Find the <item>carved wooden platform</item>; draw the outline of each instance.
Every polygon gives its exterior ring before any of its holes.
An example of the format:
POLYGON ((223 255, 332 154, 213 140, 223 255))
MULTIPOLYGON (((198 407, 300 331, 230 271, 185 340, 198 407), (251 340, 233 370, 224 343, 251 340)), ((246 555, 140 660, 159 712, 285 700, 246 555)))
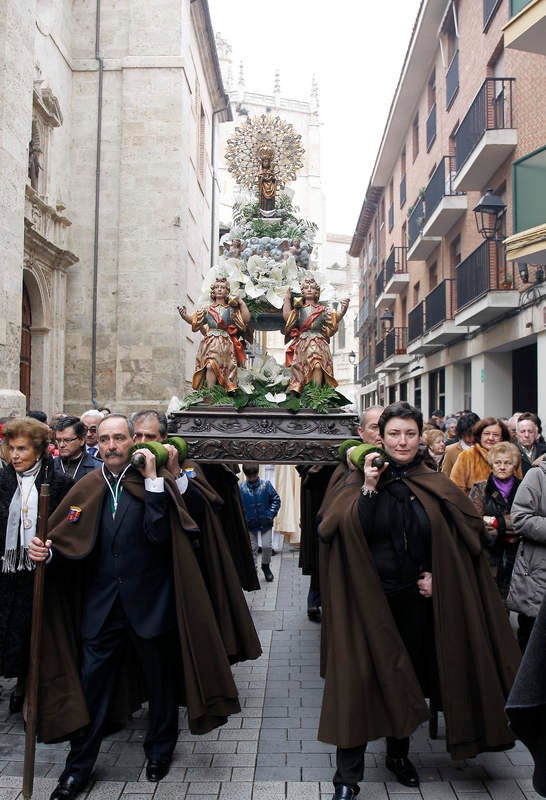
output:
POLYGON ((252 408, 238 411, 230 407, 214 407, 198 405, 186 411, 175 412, 169 416, 169 432, 184 437, 188 444, 190 457, 200 461, 220 463, 241 463, 245 461, 292 464, 336 463, 338 447, 345 440, 357 434, 358 419, 356 415, 338 411, 322 414, 311 411, 290 412, 285 410, 252 408))

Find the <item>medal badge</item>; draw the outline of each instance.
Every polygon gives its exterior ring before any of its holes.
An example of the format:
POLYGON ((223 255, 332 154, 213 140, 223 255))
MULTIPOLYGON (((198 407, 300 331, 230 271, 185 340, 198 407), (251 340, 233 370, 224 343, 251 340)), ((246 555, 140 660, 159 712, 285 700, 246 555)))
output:
POLYGON ((77 523, 80 517, 82 509, 76 506, 71 506, 67 514, 67 520, 71 523, 77 523))

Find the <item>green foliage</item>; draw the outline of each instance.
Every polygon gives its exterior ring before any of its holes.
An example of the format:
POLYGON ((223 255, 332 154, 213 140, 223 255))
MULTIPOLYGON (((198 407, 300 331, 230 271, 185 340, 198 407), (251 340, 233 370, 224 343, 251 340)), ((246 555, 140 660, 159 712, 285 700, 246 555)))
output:
POLYGON ((181 410, 186 410, 192 406, 201 403, 206 403, 212 406, 229 405, 233 405, 232 397, 221 385, 217 384, 212 387, 204 386, 197 390, 195 390, 182 399, 181 410))
POLYGON ((273 238, 278 237, 293 239, 297 238, 312 241, 318 228, 317 223, 298 217, 299 208, 293 205, 288 193, 280 193, 276 198, 275 214, 281 221, 274 223, 259 217, 259 202, 235 202, 233 208, 233 228, 230 235, 242 238, 269 236, 273 238))
POLYGON ((351 402, 332 387, 327 384, 317 385, 313 383, 308 383, 304 388, 300 397, 300 407, 314 410, 320 413, 326 413, 332 408, 340 407, 351 402))
POLYGON ((253 391, 250 395, 239 388, 234 393, 228 394, 224 388, 218 384, 211 388, 205 387, 192 392, 185 397, 181 404, 181 410, 186 410, 192 406, 202 403, 212 406, 220 406, 225 405, 232 406, 238 410, 248 407, 271 408, 281 408, 296 412, 302 409, 310 409, 319 413, 327 413, 330 409, 342 407, 352 402, 327 384, 320 386, 310 383, 305 386, 300 396, 290 393, 285 400, 279 403, 272 402, 264 396, 271 392, 275 392, 275 388, 256 378, 253 391))

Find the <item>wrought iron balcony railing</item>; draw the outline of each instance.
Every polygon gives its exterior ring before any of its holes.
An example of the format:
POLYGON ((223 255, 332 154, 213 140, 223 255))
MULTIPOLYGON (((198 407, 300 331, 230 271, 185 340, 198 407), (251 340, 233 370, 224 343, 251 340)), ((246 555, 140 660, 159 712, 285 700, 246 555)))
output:
POLYGON ((458 172, 487 130, 509 129, 513 128, 512 105, 512 99, 514 78, 487 78, 482 85, 454 136, 456 159, 456 168, 458 172))
POLYGON ((408 217, 408 247, 411 248, 421 232, 425 221, 425 210, 424 197, 420 197, 408 217))
POLYGON ((365 380, 367 376, 371 374, 371 361, 369 353, 359 362, 357 370, 357 379, 361 384, 365 380))
POLYGON ((424 201, 426 212, 426 219, 430 219, 434 211, 445 196, 452 196, 465 193, 455 191, 453 184, 453 180, 455 175, 455 156, 444 156, 436 168, 425 190, 424 201))
POLYGON ((407 347, 407 337, 408 331, 407 327, 396 327, 388 331, 384 339, 385 345, 385 359, 395 355, 405 354, 407 347))
POLYGON ((445 279, 428 294, 425 299, 424 320, 424 332, 428 331, 446 320, 453 320, 456 307, 456 299, 455 295, 456 287, 456 279, 445 279))
POLYGON ((408 317, 408 342, 411 342, 421 337, 424 331, 424 303, 422 300, 416 307, 409 312, 408 317))
POLYGON ((407 247, 403 246, 397 246, 392 249, 385 263, 385 284, 386 286, 395 274, 405 273, 408 271, 407 266, 407 247))
POLYGON ((511 288, 514 284, 513 274, 510 278, 507 274, 505 252, 500 242, 490 241, 485 241, 464 260, 457 266, 456 275, 457 309, 460 310, 488 292, 492 290, 511 288))

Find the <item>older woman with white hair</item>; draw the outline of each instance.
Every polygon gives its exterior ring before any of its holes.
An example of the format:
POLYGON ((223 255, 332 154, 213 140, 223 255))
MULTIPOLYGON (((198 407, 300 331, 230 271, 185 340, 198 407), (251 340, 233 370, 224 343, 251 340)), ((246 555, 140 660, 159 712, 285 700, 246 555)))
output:
POLYGON ((9 456, 10 463, 0 473, 0 551, 2 555, 2 565, 0 575, 0 675, 4 677, 18 677, 17 684, 10 697, 9 708, 11 714, 22 709, 25 679, 28 663, 33 591, 34 565, 28 554, 28 546, 32 537, 36 535, 38 512, 38 497, 43 483, 50 484, 50 511, 53 511, 72 485, 72 480, 54 470, 53 459, 48 453, 49 429, 47 425, 31 418, 15 418, 3 426, 3 433, 9 456))
POLYGON ((507 596, 518 545, 519 537, 514 529, 510 514, 513 501, 521 481, 515 475, 522 461, 518 448, 510 442, 500 442, 490 447, 487 458, 492 470, 487 480, 476 482, 472 488, 469 495, 479 514, 483 517, 485 529, 484 544, 489 551, 491 567, 503 600, 507 596))

